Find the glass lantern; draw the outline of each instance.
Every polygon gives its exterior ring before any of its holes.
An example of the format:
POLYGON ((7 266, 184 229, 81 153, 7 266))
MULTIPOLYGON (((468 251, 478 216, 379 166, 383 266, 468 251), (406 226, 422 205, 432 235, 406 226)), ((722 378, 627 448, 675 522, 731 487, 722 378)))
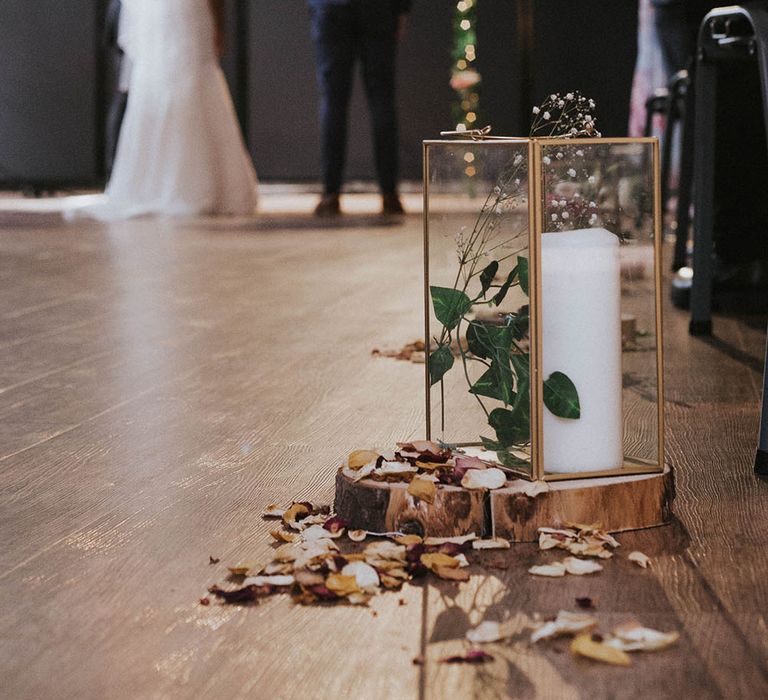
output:
POLYGON ((424 141, 425 336, 430 344, 426 367, 427 437, 506 466, 520 477, 531 480, 553 480, 662 472, 664 467, 662 337, 660 286, 660 205, 657 140, 652 138, 536 138, 482 137, 424 141))

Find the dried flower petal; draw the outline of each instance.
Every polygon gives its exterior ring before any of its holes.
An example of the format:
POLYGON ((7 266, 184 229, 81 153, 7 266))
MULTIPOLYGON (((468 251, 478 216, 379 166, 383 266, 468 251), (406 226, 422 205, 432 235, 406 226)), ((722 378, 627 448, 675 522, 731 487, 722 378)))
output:
POLYGON ((325 585, 327 589, 338 596, 343 597, 362 592, 357 583, 356 577, 352 575, 334 574, 330 574, 325 581, 325 585))
POLYGON ((336 533, 335 535, 320 524, 316 524, 310 526, 302 531, 301 535, 306 542, 313 542, 318 540, 329 539, 340 536, 341 533, 336 533))
POLYGON ((509 549, 511 545, 509 541, 503 538, 498 537, 491 539, 486 539, 474 540, 472 543, 472 548, 476 550, 499 549, 509 549))
POLYGON ((479 624, 476 628, 467 631, 465 636, 468 641, 475 644, 490 643, 498 641, 502 638, 500 626, 497 621, 485 620, 479 624))
POLYGON ((576 637, 571 644, 570 648, 573 655, 579 655, 609 664, 624 666, 630 666, 631 662, 627 654, 623 651, 610 646, 606 643, 594 641, 589 634, 583 634, 576 637))
POLYGON ((369 593, 375 593, 378 589, 380 583, 378 574, 374 568, 368 564, 362 561, 355 561, 346 565, 340 573, 344 576, 353 576, 355 579, 359 588, 363 591, 369 593))
POLYGON ((593 561, 580 559, 573 557, 567 557, 563 562, 564 567, 569 574, 578 575, 584 575, 598 572, 604 568, 601 565, 593 561))
POLYGON ((235 576, 245 576, 252 572, 256 572, 257 570, 261 570, 261 565, 250 563, 239 563, 231 567, 227 567, 230 573, 235 576))
POLYGON ((344 529, 348 527, 349 524, 347 520, 338 516, 333 516, 323 523, 323 528, 334 534, 339 534, 343 533, 344 529))
POLYGON ((465 489, 475 490, 486 489, 491 490, 503 487, 506 483, 506 474, 501 470, 493 467, 485 469, 469 469, 462 479, 461 484, 465 489))
POLYGON ((531 636, 531 642, 535 643, 540 640, 554 637, 566 634, 574 634, 587 631, 593 628, 597 625, 597 620, 592 616, 582 613, 578 613, 562 610, 557 613, 556 619, 538 624, 531 636))
POLYGON ((424 501, 429 504, 433 504, 437 491, 437 485, 433 482, 422 478, 416 477, 408 484, 407 492, 413 497, 424 501))
POLYGON ((548 482, 542 481, 534 481, 532 482, 524 482, 522 486, 518 489, 519 493, 523 494, 534 499, 538 494, 549 492, 551 488, 548 482))
POLYGON ((293 503, 285 512, 282 517, 284 523, 293 529, 300 529, 298 525, 298 521, 307 517, 310 513, 310 508, 303 503, 293 503))
POLYGON ((375 463, 372 462, 364 466, 357 470, 352 470, 346 467, 341 470, 343 474, 354 482, 357 482, 371 475, 375 470, 375 463))
POLYGON ((349 454, 346 465, 350 470, 357 470, 371 463, 375 463, 379 456, 379 453, 371 450, 356 450, 349 454))
POLYGON ((272 576, 248 576, 243 582, 243 586, 253 585, 258 586, 268 586, 283 587, 293 585, 295 579, 293 575, 274 575, 272 576))
POLYGON ((294 575, 295 580, 299 585, 308 587, 322 584, 324 585, 325 581, 325 577, 322 573, 311 571, 304 569, 300 569, 295 572, 294 575))
POLYGON ((262 516, 266 518, 282 518, 287 509, 281 507, 276 504, 268 504, 262 513, 262 516))
POLYGON ((628 555, 628 559, 632 561, 642 568, 647 568, 651 561, 649 557, 643 553, 638 551, 633 551, 628 555))
POLYGON ((422 543, 422 539, 420 536, 413 534, 408 534, 404 535, 398 535, 393 538, 396 543, 402 545, 407 546, 422 543))
POLYGON ((433 571, 436 566, 452 568, 458 568, 460 563, 459 560, 452 556, 437 552, 433 553, 425 553, 420 556, 420 562, 433 571))
POLYGON ((209 592, 224 600, 225 603, 231 604, 253 602, 259 598, 271 595, 274 591, 274 587, 270 586, 265 586, 249 585, 233 590, 226 590, 216 586, 210 586, 209 592))
POLYGON ((379 468, 374 469, 374 474, 381 476, 399 475, 418 472, 418 468, 406 463, 394 461, 384 461, 379 468))
POLYGON ((607 645, 626 651, 653 651, 665 648, 675 643, 679 638, 679 634, 675 632, 665 633, 644 627, 634 622, 618 626, 613 631, 613 637, 606 641, 607 645))
POLYGON ((533 566, 528 569, 528 572, 534 575, 548 577, 563 577, 566 573, 565 565, 561 562, 554 562, 554 564, 533 566))
POLYGON ((284 530, 273 530, 269 533, 274 539, 280 542, 289 543, 295 542, 300 536, 296 533, 292 533, 284 530))
POLYGON ((440 663, 464 663, 477 664, 489 662, 494 660, 493 656, 481 650, 470 650, 463 655, 454 655, 440 659, 440 663))
POLYGON ((461 545, 465 543, 473 541, 477 539, 477 535, 474 533, 470 533, 466 535, 449 537, 426 537, 423 542, 425 546, 439 546, 445 544, 456 544, 461 545))

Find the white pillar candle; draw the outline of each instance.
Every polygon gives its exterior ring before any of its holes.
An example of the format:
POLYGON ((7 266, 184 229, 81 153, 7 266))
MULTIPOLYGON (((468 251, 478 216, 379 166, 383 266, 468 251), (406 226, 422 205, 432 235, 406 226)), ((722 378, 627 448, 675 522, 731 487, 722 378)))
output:
POLYGON ((568 473, 622 468, 623 463, 623 444, 619 242, 616 236, 604 229, 582 229, 543 234, 541 238, 542 300, 542 344, 543 376, 545 380, 555 371, 565 373, 573 382, 578 392, 581 414, 579 419, 558 418, 544 407, 543 426, 543 456, 545 472, 568 473))

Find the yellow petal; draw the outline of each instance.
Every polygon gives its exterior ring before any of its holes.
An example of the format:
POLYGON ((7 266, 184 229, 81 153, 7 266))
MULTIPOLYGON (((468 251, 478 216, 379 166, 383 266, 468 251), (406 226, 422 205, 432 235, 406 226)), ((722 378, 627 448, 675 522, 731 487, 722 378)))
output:
POLYGON ((408 546, 414 544, 418 544, 422 542, 422 537, 414 534, 407 534, 405 535, 400 535, 393 538, 396 543, 402 545, 408 546))
POLYGON ((362 593, 357 583, 356 577, 353 575, 331 574, 326 579, 325 584, 328 589, 340 596, 344 597, 358 593, 362 593))
POLYGON ((459 560, 453 557, 442 553, 437 552, 435 553, 426 553, 421 555, 420 560, 426 567, 434 571, 435 567, 458 568, 460 563, 459 560))
POLYGON ((631 662, 629 657, 625 652, 607 645, 601 642, 594 641, 589 634, 583 634, 576 637, 572 642, 570 647, 571 651, 574 655, 579 655, 599 661, 610 664, 622 666, 630 666, 631 662))
POLYGON ((369 450, 357 450, 350 453, 348 457, 347 465, 351 470, 356 470, 368 464, 377 460, 379 456, 379 453, 369 450))
POLYGON ((431 504, 433 503, 437 492, 437 487, 435 483, 431 481, 416 477, 409 483, 407 491, 412 497, 417 498, 431 504))

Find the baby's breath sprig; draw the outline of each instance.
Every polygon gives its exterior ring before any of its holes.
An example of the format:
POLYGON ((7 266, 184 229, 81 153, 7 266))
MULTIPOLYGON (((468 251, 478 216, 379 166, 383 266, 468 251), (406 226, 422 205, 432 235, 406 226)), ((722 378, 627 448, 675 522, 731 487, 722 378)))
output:
POLYGON ((529 136, 574 138, 585 137, 600 137, 601 133, 597 129, 594 113, 596 105, 593 99, 585 97, 578 90, 563 94, 553 93, 540 105, 533 108, 533 118, 529 136))

